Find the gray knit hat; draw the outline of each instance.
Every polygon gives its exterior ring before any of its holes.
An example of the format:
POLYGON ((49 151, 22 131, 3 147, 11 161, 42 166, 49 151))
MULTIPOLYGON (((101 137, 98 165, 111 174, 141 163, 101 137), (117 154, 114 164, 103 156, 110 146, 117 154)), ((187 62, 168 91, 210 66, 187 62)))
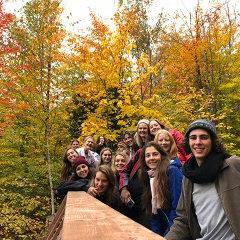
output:
POLYGON ((185 135, 188 138, 189 135, 192 130, 197 129, 203 129, 210 133, 211 136, 215 138, 217 138, 217 132, 215 126, 216 125, 212 122, 205 119, 201 119, 197 120, 191 123, 188 128, 185 135))

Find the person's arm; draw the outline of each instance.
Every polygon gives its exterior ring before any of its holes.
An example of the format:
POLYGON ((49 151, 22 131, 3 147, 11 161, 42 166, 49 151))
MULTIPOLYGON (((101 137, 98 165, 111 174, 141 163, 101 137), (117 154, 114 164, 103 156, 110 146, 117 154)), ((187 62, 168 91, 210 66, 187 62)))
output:
MULTIPOLYGON (((168 240, 193 240, 193 239, 190 232, 188 220, 185 205, 186 207, 185 201, 189 201, 186 198, 184 190, 184 179, 183 181, 181 194, 180 196, 176 211, 176 217, 174 220, 173 224, 170 229, 170 230, 165 237, 168 240)), ((187 203, 190 204, 192 203, 187 203)))
POLYGON ((133 157, 126 165, 123 170, 118 174, 120 175, 119 182, 119 189, 121 192, 121 199, 126 205, 131 196, 130 192, 128 190, 128 186, 130 175, 131 172, 134 166, 138 160, 141 152, 141 150, 138 150, 133 157))
POLYGON ((132 164, 132 160, 130 160, 126 166, 124 168, 119 174, 119 189, 121 193, 121 200, 126 204, 129 198, 131 197, 130 192, 129 192, 127 187, 128 185, 130 174, 131 171, 133 167, 132 164))
POLYGON ((182 182, 183 175, 181 170, 178 167, 170 165, 168 172, 169 182, 170 192, 171 206, 171 210, 168 217, 169 217, 170 226, 172 226, 174 220, 176 216, 176 211, 179 200, 181 194, 182 182))
POLYGON ((187 155, 184 144, 184 135, 179 131, 175 129, 173 129, 169 130, 170 133, 173 137, 176 143, 178 149, 179 157, 181 164, 183 164, 187 161, 188 161, 191 156, 191 154, 187 155))
POLYGON ((86 179, 81 179, 76 181, 70 180, 71 181, 66 181, 60 184, 56 190, 56 193, 58 197, 62 199, 64 198, 68 191, 86 191, 90 182, 90 180, 86 179))
POLYGON ((96 198, 99 194, 98 193, 97 189, 95 187, 91 186, 90 188, 89 186, 87 193, 96 198))

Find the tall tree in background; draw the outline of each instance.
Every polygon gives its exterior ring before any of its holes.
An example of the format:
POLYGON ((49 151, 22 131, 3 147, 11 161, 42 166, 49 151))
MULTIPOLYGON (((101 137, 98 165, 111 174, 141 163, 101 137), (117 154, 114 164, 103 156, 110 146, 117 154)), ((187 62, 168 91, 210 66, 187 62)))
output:
MULTIPOLYGON (((120 133, 120 128, 126 124, 122 113, 121 104, 124 98, 123 93, 124 82, 126 82, 130 72, 131 65, 128 57, 132 48, 132 45, 129 39, 128 32, 131 22, 123 24, 121 24, 121 27, 117 25, 117 29, 115 33, 112 32, 109 27, 94 15, 92 15, 92 20, 93 26, 90 34, 84 37, 80 36, 76 38, 75 47, 75 55, 72 61, 81 63, 81 68, 84 73, 83 77, 76 86, 76 93, 79 99, 84 99, 85 105, 88 106, 87 102, 95 102, 95 109, 89 109, 88 115, 86 120, 82 126, 83 135, 92 134, 106 135, 108 139, 114 141, 120 133)), ((120 19, 116 19, 117 20, 120 25, 120 19)))
POLYGON ((238 38, 239 34, 237 15, 228 5, 216 4, 209 9, 203 10, 200 5, 196 6, 194 14, 182 18, 177 22, 182 22, 181 26, 177 28, 172 27, 173 31, 168 35, 168 40, 166 43, 166 66, 164 70, 165 75, 162 84, 162 88, 159 92, 160 95, 172 100, 171 106, 182 106, 175 109, 173 113, 180 117, 175 119, 179 122, 188 122, 190 118, 192 121, 197 117, 202 117, 214 120, 217 124, 222 133, 228 133, 222 135, 229 149, 233 150, 231 146, 234 141, 236 146, 240 139, 233 136, 239 131, 239 118, 237 113, 239 110, 239 103, 236 97, 239 93, 239 87, 236 83, 238 76, 236 69, 239 63, 238 59, 239 53, 239 42, 238 38))
MULTIPOLYGON (((83 99, 86 104, 91 101, 97 104, 93 110, 89 112, 88 116, 82 125, 83 135, 89 134, 106 135, 106 137, 113 141, 117 139, 123 128, 135 129, 136 120, 143 117, 155 117, 160 115, 164 119, 159 109, 152 110, 152 103, 147 100, 153 96, 154 89, 157 84, 153 84, 153 79, 159 76, 159 65, 162 69, 161 61, 155 57, 153 62, 150 32, 151 27, 147 25, 146 6, 141 5, 141 8, 136 2, 129 7, 122 6, 114 16, 115 30, 113 31, 97 17, 92 15, 93 23, 91 33, 76 40, 75 46, 73 48, 76 54, 72 61, 81 63, 81 69, 85 74, 76 85, 76 92, 79 98, 83 99), (138 11, 143 8, 141 15, 138 11)), ((83 108, 78 102, 80 113, 83 108)))
POLYGON ((8 108, 16 109, 16 104, 9 91, 10 88, 14 86, 15 82, 15 77, 11 68, 8 61, 11 56, 16 57, 19 49, 17 43, 13 41, 9 33, 9 29, 15 17, 11 14, 5 13, 3 9, 3 3, 4 2, 0 1, 0 71, 0 113, 1 111, 0 119, 0 137, 3 136, 7 128, 11 126, 14 120, 14 116, 8 111, 8 108))
POLYGON ((55 213, 54 202, 51 165, 52 167, 51 153, 53 153, 56 145, 63 141, 67 133, 67 128, 66 123, 67 117, 65 104, 68 99, 68 89, 69 85, 67 79, 62 79, 62 63, 64 59, 62 44, 65 37, 65 32, 60 22, 61 9, 59 5, 61 1, 53 0, 34 0, 28 2, 23 9, 23 15, 20 21, 18 21, 12 31, 12 34, 22 48, 17 59, 12 60, 12 64, 20 64, 26 67, 21 71, 16 72, 18 79, 17 85, 12 92, 17 101, 25 103, 25 110, 19 113, 17 124, 14 129, 16 136, 20 137, 22 155, 33 146, 37 153, 42 153, 47 161, 48 171, 48 175, 51 193, 51 199, 52 213, 55 213))

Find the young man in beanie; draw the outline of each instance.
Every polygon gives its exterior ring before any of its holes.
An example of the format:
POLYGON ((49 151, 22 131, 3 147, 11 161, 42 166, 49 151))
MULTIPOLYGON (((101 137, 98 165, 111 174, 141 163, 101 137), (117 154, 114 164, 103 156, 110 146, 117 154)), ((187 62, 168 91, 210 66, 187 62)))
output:
POLYGON ((189 161, 183 167, 183 171, 184 177, 181 196, 178 204, 177 213, 174 223, 166 237, 169 240, 197 239, 200 240, 240 240, 240 158, 236 156, 230 156, 226 154, 223 148, 219 143, 215 126, 212 122, 201 119, 191 123, 185 135, 185 141, 186 147, 193 155, 189 161))

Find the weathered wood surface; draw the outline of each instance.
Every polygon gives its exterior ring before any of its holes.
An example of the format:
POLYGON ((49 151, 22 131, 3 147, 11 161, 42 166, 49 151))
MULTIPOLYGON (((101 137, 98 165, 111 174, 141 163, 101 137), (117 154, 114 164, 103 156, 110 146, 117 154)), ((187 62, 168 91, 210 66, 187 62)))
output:
POLYGON ((65 197, 58 209, 58 210, 52 222, 49 227, 48 231, 48 235, 46 239, 47 240, 54 240, 61 239, 61 234, 63 222, 65 210, 66 202, 67 197, 65 197))
POLYGON ((68 192, 64 219, 61 237, 61 239, 66 240, 126 240, 163 240, 163 238, 137 223, 123 215, 84 192, 68 192))

